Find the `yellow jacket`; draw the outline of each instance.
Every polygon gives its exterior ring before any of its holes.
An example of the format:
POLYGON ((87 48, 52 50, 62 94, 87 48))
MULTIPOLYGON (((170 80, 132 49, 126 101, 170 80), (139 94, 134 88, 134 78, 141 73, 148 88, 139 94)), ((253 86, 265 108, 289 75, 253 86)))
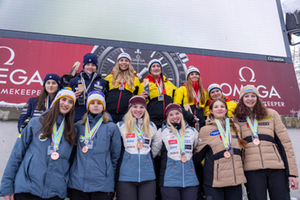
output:
MULTIPOLYGON (((233 113, 237 105, 236 102, 232 101, 230 98, 225 96, 223 99, 225 100, 227 105, 228 111, 228 117, 232 117, 233 115, 233 113)), ((206 104, 204 108, 204 116, 208 116, 210 113, 209 109, 209 105, 210 105, 212 101, 213 100, 209 99, 206 104)))

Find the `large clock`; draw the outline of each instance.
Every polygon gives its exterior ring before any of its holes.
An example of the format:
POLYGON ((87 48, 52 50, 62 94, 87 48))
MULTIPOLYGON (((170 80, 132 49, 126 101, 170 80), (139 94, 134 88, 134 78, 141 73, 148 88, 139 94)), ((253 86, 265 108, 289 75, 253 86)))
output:
POLYGON ((99 62, 99 66, 97 71, 103 78, 107 76, 115 65, 117 60, 118 55, 123 52, 128 53, 132 59, 131 63, 137 73, 138 78, 142 81, 144 77, 148 75, 148 71, 147 66, 149 61, 155 58, 160 60, 162 64, 163 74, 177 87, 181 86, 186 80, 185 76, 187 68, 185 64, 189 60, 185 53, 172 53, 160 51, 146 50, 142 49, 124 48, 105 46, 95 46, 92 52, 96 54, 99 62))

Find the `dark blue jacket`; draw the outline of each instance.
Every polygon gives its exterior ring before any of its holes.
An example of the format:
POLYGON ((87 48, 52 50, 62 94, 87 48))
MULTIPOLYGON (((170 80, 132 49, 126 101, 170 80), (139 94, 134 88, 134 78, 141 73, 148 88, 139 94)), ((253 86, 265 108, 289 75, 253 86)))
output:
MULTIPOLYGON (((93 91, 98 91, 102 92, 105 96, 107 95, 108 87, 107 81, 106 81, 103 79, 101 77, 98 73, 97 75, 93 81, 87 93, 89 93, 93 91)), ((69 85, 75 93, 78 89, 78 84, 82 84, 82 82, 80 74, 82 74, 82 76, 85 82, 86 88, 89 85, 94 74, 93 72, 91 78, 83 71, 81 71, 77 76, 71 79, 69 83, 69 85)), ((76 122, 80 120, 85 113, 87 112, 86 107, 87 94, 86 93, 85 104, 86 105, 79 105, 78 100, 76 100, 75 109, 75 117, 74 121, 76 122)))
MULTIPOLYGON (((58 149, 59 157, 57 160, 52 160, 50 156, 47 153, 48 147, 51 146, 51 138, 43 139, 39 139, 39 135, 43 133, 43 130, 36 132, 41 129, 41 124, 38 117, 33 117, 29 123, 19 136, 12 151, 1 181, 1 188, 0 197, 14 193, 29 193, 44 198, 50 198, 58 195, 61 198, 66 198, 67 194, 67 184, 69 176, 69 161, 73 146, 67 142, 63 135, 58 149)), ((59 126, 63 118, 60 114, 56 122, 58 126, 59 126)))
MULTIPOLYGON (((74 160, 73 164, 70 171, 70 180, 68 186, 71 188, 85 192, 114 192, 115 182, 115 176, 117 165, 121 150, 121 139, 119 130, 117 126, 111 120, 106 123, 102 123, 92 140, 93 142, 93 148, 88 150, 89 151, 83 154, 82 149, 85 146, 84 141, 85 125, 81 125, 81 120, 75 124, 78 134, 78 138, 77 151, 74 160)), ((102 114, 98 114, 95 118, 89 114, 88 119, 89 117, 90 128, 94 127, 94 126, 102 116, 102 114)))

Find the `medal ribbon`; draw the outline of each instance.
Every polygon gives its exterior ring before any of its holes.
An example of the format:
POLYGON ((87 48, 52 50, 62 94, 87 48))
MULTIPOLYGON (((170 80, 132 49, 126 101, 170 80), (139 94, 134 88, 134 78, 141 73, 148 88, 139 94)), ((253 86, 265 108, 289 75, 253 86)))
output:
POLYGON ((258 121, 255 117, 254 120, 254 127, 253 124, 251 122, 250 118, 247 116, 247 121, 252 132, 255 137, 257 137, 257 133, 258 121))
POLYGON ((84 86, 85 92, 88 93, 88 91, 92 83, 97 75, 97 73, 94 73, 94 74, 90 83, 86 89, 86 87, 85 82, 82 76, 82 73, 80 74, 82 83, 84 86))
POLYGON ((52 144, 54 148, 54 150, 58 150, 58 147, 61 140, 63 131, 64 131, 65 123, 65 118, 63 118, 63 120, 58 130, 57 131, 57 127, 56 122, 54 123, 53 128, 52 140, 52 144))
POLYGON ((126 82, 126 75, 125 78, 123 73, 123 75, 124 79, 120 82, 120 85, 123 85, 125 89, 125 87, 124 83, 126 82))
POLYGON ((160 79, 160 83, 159 85, 157 81, 155 77, 155 82, 157 86, 157 89, 160 95, 162 94, 163 90, 162 86, 163 87, 162 79, 160 79))
POLYGON ((47 111, 50 107, 50 97, 48 94, 45 100, 45 108, 47 111))
POLYGON ((90 128, 88 117, 87 118, 85 125, 85 141, 86 143, 91 140, 92 140, 95 135, 95 134, 101 125, 103 121, 103 117, 101 117, 92 129, 91 131, 90 128))
POLYGON ((198 95, 196 95, 196 93, 193 87, 192 90, 193 95, 197 102, 195 103, 198 103, 201 96, 200 89, 198 89, 198 95))
POLYGON ((135 124, 133 128, 134 130, 134 131, 138 137, 139 138, 143 138, 141 137, 143 133, 143 128, 141 131, 135 124))
POLYGON ((180 134, 177 129, 175 129, 176 131, 177 139, 180 145, 180 146, 182 153, 185 153, 185 146, 184 135, 180 136, 180 134))
POLYGON ((216 123, 221 136, 222 140, 223 143, 225 148, 228 149, 231 143, 230 125, 230 123, 229 118, 226 117, 226 128, 225 132, 221 124, 218 119, 214 119, 216 123))

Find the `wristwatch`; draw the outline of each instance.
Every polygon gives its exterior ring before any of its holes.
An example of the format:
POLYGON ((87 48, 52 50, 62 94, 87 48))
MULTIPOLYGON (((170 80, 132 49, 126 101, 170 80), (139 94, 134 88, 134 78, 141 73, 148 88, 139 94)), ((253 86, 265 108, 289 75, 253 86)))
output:
POLYGON ((186 82, 186 76, 185 76, 187 68, 185 63, 189 61, 188 56, 184 53, 179 53, 159 51, 141 49, 125 48, 116 47, 108 46, 101 46, 95 45, 91 53, 97 54, 99 66, 97 71, 103 78, 107 76, 111 71, 116 64, 117 58, 120 53, 124 52, 128 53, 131 57, 131 63, 135 70, 140 81, 142 81, 148 74, 148 70, 147 66, 149 61, 153 59, 159 59, 162 64, 163 74, 177 87, 181 86, 182 84, 186 82))

